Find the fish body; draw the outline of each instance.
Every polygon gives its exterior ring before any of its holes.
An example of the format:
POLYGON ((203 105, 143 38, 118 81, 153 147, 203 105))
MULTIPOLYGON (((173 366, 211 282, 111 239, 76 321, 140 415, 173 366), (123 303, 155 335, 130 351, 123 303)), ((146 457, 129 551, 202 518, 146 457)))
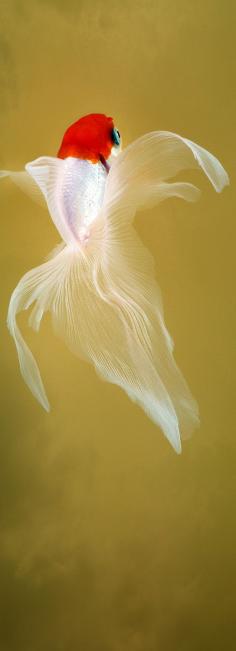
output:
POLYGON ((38 331, 44 312, 50 311, 54 328, 74 353, 92 363, 100 377, 122 388, 130 398, 141 407, 156 425, 160 427, 177 453, 181 452, 181 437, 189 436, 199 423, 198 407, 173 357, 173 342, 166 327, 160 291, 155 278, 153 260, 136 233, 134 225, 136 211, 152 207, 171 197, 178 197, 191 202, 199 198, 199 190, 193 185, 177 179, 178 173, 188 168, 202 168, 216 191, 220 192, 229 182, 228 176, 218 159, 202 147, 176 134, 154 131, 136 140, 121 152, 119 131, 115 128, 112 118, 97 114, 91 114, 76 122, 65 132, 57 157, 44 156, 26 164, 25 171, 18 172, 2 171, 0 177, 10 176, 14 182, 37 201, 43 198, 61 239, 61 246, 55 250, 47 261, 26 273, 12 293, 8 313, 8 326, 16 345, 22 376, 33 394, 45 409, 49 411, 49 403, 37 364, 19 330, 16 318, 20 311, 32 307, 29 324, 38 331))
POLYGON ((26 170, 38 184, 46 200, 50 214, 56 219, 57 211, 60 211, 61 218, 60 223, 56 220, 56 225, 62 238, 66 244, 78 243, 83 244, 89 239, 93 222, 95 221, 101 209, 103 201, 107 176, 107 172, 104 166, 100 161, 94 164, 88 160, 69 156, 66 160, 55 159, 53 169, 53 163, 49 157, 43 157, 31 162, 26 165, 26 170), (49 168, 53 177, 51 192, 48 192, 48 184, 45 185, 45 173, 50 175, 49 168))

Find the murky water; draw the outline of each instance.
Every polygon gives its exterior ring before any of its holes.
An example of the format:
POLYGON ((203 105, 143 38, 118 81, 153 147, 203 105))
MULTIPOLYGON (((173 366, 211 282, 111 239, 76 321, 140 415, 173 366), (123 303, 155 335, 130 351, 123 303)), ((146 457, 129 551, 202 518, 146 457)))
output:
POLYGON ((137 217, 136 224, 141 237, 153 254, 164 301, 167 325, 176 343, 176 358, 200 405, 201 427, 194 437, 185 443, 182 456, 178 457, 158 430, 118 388, 99 381, 91 367, 72 356, 61 341, 56 339, 46 318, 38 336, 27 328, 25 315, 19 320, 40 366, 52 406, 51 414, 44 413, 24 384, 19 373, 16 352, 4 323, 11 291, 25 271, 40 263, 59 239, 47 212, 38 207, 7 181, 1 181, 0 196, 1 224, 1 373, 0 500, 0 651, 210 651, 235 649, 234 623, 235 599, 235 521, 234 514, 235 478, 235 400, 234 379, 235 357, 235 104, 233 90, 235 74, 235 4, 212 0, 197 3, 192 0, 95 1, 4 0, 1 4, 1 101, 0 112, 1 136, 0 168, 22 169, 24 163, 42 154, 55 155, 66 126, 86 113, 97 111, 113 116, 126 144, 145 132, 160 128, 178 132, 203 145, 218 156, 231 176, 231 186, 218 197, 202 174, 190 175, 203 189, 201 201, 193 205, 174 200, 137 217))

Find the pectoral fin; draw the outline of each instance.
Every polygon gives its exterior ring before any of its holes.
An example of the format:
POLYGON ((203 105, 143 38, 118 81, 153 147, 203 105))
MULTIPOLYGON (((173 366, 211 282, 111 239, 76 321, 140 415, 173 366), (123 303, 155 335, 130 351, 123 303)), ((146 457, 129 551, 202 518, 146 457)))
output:
POLYGON ((134 211, 152 206, 172 196, 178 196, 191 201, 198 199, 198 190, 192 184, 179 182, 167 183, 167 179, 173 178, 181 171, 200 167, 204 172, 217 192, 221 192, 225 186, 229 184, 228 175, 217 158, 205 149, 191 141, 176 134, 162 131, 164 132, 152 132, 145 135, 135 141, 122 151, 114 162, 109 173, 105 196, 105 200, 118 206, 119 202, 133 207, 134 211))
POLYGON ((46 206, 46 202, 44 197, 37 184, 27 171, 14 171, 4 170, 0 172, 0 178, 9 177, 13 182, 17 186, 34 201, 40 205, 45 208, 46 206))

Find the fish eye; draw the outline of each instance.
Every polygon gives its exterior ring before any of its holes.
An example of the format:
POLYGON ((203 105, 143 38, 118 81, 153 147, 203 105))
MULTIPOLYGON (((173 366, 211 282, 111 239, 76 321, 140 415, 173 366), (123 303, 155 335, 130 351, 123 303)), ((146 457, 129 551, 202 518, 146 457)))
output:
POLYGON ((118 129, 114 128, 112 130, 112 135, 111 133, 113 143, 115 144, 113 145, 119 146, 120 144, 121 137, 120 136, 120 131, 119 133, 118 129))

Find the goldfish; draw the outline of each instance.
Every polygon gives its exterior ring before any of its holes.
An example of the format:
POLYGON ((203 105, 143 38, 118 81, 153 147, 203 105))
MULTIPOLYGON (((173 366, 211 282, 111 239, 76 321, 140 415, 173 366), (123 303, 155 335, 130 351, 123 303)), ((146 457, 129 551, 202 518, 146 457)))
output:
POLYGON ((217 158, 207 150, 186 138, 168 131, 153 131, 140 137, 123 149, 119 130, 115 126, 113 118, 100 114, 90 114, 79 119, 66 130, 56 156, 41 156, 27 163, 22 171, 1 171, 0 177, 8 177, 34 200, 44 203, 60 236, 60 243, 43 263, 26 273, 13 291, 9 304, 7 324, 16 346, 22 376, 34 396, 47 412, 50 408, 38 366, 18 327, 17 316, 19 312, 32 307, 28 323, 37 332, 45 312, 50 311, 54 330, 77 356, 91 362, 101 378, 122 388, 132 401, 140 406, 151 420, 161 429, 176 452, 181 453, 181 439, 190 435, 199 423, 198 406, 173 356, 173 342, 165 323, 161 294, 156 280, 152 256, 144 246, 135 228, 134 219, 137 211, 152 208, 172 196, 192 202, 198 199, 200 192, 194 184, 176 179, 177 175, 188 168, 201 168, 218 194, 229 182, 228 175, 217 158))

